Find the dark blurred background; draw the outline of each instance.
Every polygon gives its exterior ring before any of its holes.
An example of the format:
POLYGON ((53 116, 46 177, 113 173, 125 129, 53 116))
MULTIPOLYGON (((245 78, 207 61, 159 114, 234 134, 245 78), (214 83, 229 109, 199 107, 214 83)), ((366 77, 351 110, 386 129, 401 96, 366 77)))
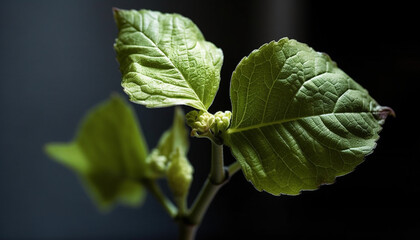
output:
MULTIPOLYGON (((396 237, 400 239, 418 238, 420 227, 419 213, 420 174, 418 153, 420 146, 417 116, 420 68, 420 46, 418 34, 418 8, 403 1, 382 1, 376 5, 368 5, 366 1, 278 1, 272 0, 246 1, 187 1, 153 0, 121 1, 23 1, 1 0, 0 8, 0 239, 176 239, 177 227, 153 199, 149 196, 143 208, 133 209, 118 206, 109 215, 99 213, 72 172, 48 159, 41 149, 47 141, 71 141, 79 121, 89 108, 108 97, 113 92, 123 93, 119 83, 121 78, 112 45, 117 34, 111 8, 136 9, 146 8, 166 12, 176 12, 192 19, 199 27, 207 39, 223 49, 225 57, 220 88, 210 112, 230 109, 229 86, 231 73, 242 58, 264 43, 287 36, 309 44, 316 50, 328 53, 337 65, 368 90, 380 104, 391 106, 398 116, 387 120, 376 150, 351 174, 338 178, 335 184, 293 197, 287 196, 275 197, 263 192, 258 192, 245 179, 242 173, 235 175, 214 200, 198 233, 198 239, 312 239, 317 236, 326 239, 348 239, 396 237)), ((170 126, 173 108, 147 110, 144 106, 134 105, 150 147, 155 146, 161 133, 170 126)), ((196 168, 191 198, 197 193, 209 170, 209 142, 199 139, 191 139, 190 159, 196 168)), ((227 148, 225 154, 228 162, 233 161, 227 148)))

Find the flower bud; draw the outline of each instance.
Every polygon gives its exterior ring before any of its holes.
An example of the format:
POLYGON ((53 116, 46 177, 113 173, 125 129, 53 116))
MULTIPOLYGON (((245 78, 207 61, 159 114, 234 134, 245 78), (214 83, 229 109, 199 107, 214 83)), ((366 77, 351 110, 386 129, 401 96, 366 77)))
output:
POLYGON ((186 157, 182 153, 178 147, 177 150, 171 155, 171 159, 166 173, 168 184, 175 197, 185 197, 188 193, 193 177, 193 168, 186 157))
POLYGON ((230 124, 231 117, 232 113, 229 111, 221 112, 223 111, 219 111, 214 114, 215 119, 215 123, 213 128, 214 134, 219 134, 217 133, 222 132, 226 131, 230 124))
POLYGON ((166 156, 165 155, 161 155, 159 150, 158 149, 154 149, 151 154, 150 153, 146 160, 146 161, 150 168, 150 172, 148 177, 156 178, 157 177, 161 177, 165 172, 167 168, 168 160, 166 156))
POLYGON ((208 132, 213 126, 215 121, 215 117, 211 114, 207 112, 203 111, 199 111, 199 112, 194 110, 186 114, 186 119, 187 123, 192 129, 192 134, 200 134, 208 132))

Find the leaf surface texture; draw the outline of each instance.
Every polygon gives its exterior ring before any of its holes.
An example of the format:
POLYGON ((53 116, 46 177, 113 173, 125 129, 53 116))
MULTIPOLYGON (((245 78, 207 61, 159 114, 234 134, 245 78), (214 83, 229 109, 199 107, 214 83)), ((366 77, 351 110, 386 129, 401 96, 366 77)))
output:
POLYGON ((197 26, 189 19, 177 14, 163 14, 159 12, 144 10, 137 11, 133 10, 115 10, 114 14, 119 31, 119 35, 114 45, 123 77, 122 84, 124 90, 130 97, 131 101, 151 107, 163 107, 175 105, 187 105, 200 110, 207 110, 212 103, 218 89, 220 80, 220 72, 223 60, 223 52, 213 44, 206 41, 197 26))
POLYGON ((349 173, 362 162, 365 156, 373 151, 384 119, 389 112, 389 108, 379 106, 375 100, 369 96, 368 92, 337 67, 335 63, 325 54, 317 52, 306 45, 283 37, 279 42, 271 42, 254 51, 240 62, 233 74, 231 82, 232 124, 224 137, 226 142, 231 148, 233 154, 239 162, 246 177, 259 191, 263 190, 276 195, 282 194, 297 195, 303 190, 313 190, 324 184, 333 183, 336 177, 349 173))

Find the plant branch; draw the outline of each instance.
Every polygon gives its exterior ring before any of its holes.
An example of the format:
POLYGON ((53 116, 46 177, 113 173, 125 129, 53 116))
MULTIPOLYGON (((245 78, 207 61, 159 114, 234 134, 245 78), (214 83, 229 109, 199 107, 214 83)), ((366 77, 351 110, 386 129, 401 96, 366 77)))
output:
POLYGON ((175 218, 178 213, 178 209, 177 208, 167 197, 162 191, 160 187, 155 180, 147 179, 145 179, 141 181, 143 184, 158 201, 164 208, 167 211, 171 218, 175 218))
POLYGON ((179 239, 186 240, 190 240, 194 239, 196 231, 212 201, 221 187, 228 182, 229 178, 233 175, 239 170, 240 170, 240 166, 238 162, 236 162, 227 167, 224 166, 223 150, 223 146, 211 141, 212 146, 211 157, 211 162, 210 173, 202 188, 187 215, 180 221, 179 226, 180 231, 179 239))
POLYGON ((227 167, 227 171, 229 175, 229 177, 230 177, 240 170, 241 168, 241 167, 238 161, 236 161, 227 167))
POLYGON ((213 184, 217 185, 221 184, 225 181, 226 177, 226 176, 224 168, 223 145, 219 145, 212 141, 211 154, 212 159, 211 160, 211 166, 210 170, 209 179, 213 184))
POLYGON ((214 198, 218 191, 223 185, 224 184, 215 185, 208 179, 207 179, 203 187, 198 196, 191 209, 190 214, 188 219, 191 224, 199 224, 203 218, 210 204, 214 198))
POLYGON ((174 201, 178 207, 178 214, 179 216, 183 216, 188 212, 187 199, 187 195, 180 197, 174 197, 174 201))
POLYGON ((181 240, 193 240, 195 239, 195 235, 197 231, 198 225, 194 225, 183 223, 185 222, 180 222, 179 225, 179 235, 178 239, 181 240))
POLYGON ((188 219, 191 224, 199 224, 203 218, 204 215, 210 204, 218 191, 223 185, 226 181, 224 166, 223 153, 223 145, 219 145, 211 141, 212 145, 212 152, 211 167, 209 176, 200 192, 195 201, 191 209, 188 219))

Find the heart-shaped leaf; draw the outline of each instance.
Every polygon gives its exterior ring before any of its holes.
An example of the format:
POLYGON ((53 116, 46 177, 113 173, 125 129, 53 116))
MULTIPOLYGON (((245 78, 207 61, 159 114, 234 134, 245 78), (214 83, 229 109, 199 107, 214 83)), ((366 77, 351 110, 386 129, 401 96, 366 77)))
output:
POLYGON ((382 123, 388 114, 393 113, 391 109, 379 106, 376 101, 369 96, 368 92, 343 72, 336 65, 327 55, 315 51, 306 45, 283 37, 280 41, 263 45, 260 49, 254 51, 240 62, 233 74, 231 82, 232 119, 231 126, 224 136, 224 140, 231 148, 233 154, 239 162, 246 177, 259 191, 264 190, 275 195, 284 194, 297 195, 302 190, 310 190, 318 188, 320 184, 333 183, 336 177, 349 173, 374 149, 382 123))
POLYGON ((163 107, 175 105, 187 105, 200 110, 207 110, 212 103, 219 86, 220 78, 220 72, 223 60, 223 54, 221 50, 211 43, 206 41, 197 26, 189 19, 177 14, 163 14, 159 12, 146 10, 123 10, 115 9, 114 13, 119 32, 118 37, 114 46, 123 76, 122 84, 131 101, 151 107, 163 107))

